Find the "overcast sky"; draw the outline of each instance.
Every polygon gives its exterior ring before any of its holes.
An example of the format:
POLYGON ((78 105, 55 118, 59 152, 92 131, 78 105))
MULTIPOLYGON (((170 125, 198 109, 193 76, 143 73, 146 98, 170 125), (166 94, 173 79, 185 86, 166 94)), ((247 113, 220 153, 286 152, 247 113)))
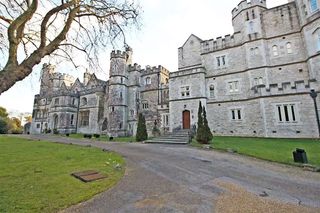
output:
MULTIPOLYGON (((177 0, 140 0, 140 4, 143 10, 142 19, 142 26, 140 31, 135 31, 128 35, 127 42, 133 49, 133 61, 143 66, 149 65, 153 66, 162 65, 172 72, 177 71, 177 50, 186 40, 190 34, 194 34, 203 39, 209 39, 233 33, 231 21, 231 11, 241 0, 225 0, 221 1, 213 0, 199 0, 195 1, 177 0)), ((34 72, 28 77, 22 81, 16 84, 9 90, 0 96, 0 106, 6 107, 9 111, 32 112, 34 94, 39 94, 39 76, 41 65, 34 68, 34 72)), ((61 64, 58 67, 58 71, 68 73, 82 79, 84 70, 76 70, 71 66, 65 66, 61 64)), ((105 54, 100 57, 106 57, 105 63, 102 65, 105 70, 101 73, 97 73, 98 77, 105 80, 108 78, 109 66, 108 62, 111 48, 106 50, 105 54)), ((268 8, 273 7, 288 2, 288 0, 267 0, 268 8)))

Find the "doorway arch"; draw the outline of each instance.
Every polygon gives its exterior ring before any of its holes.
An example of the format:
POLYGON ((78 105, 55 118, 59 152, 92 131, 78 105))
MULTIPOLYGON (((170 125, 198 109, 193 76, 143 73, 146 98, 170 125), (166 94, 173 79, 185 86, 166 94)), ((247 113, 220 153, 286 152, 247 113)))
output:
POLYGON ((53 121, 53 129, 57 129, 59 120, 58 117, 58 115, 56 114, 54 114, 53 119, 54 123, 53 121))
POLYGON ((183 120, 182 118, 183 123, 182 121, 183 125, 183 129, 190 129, 191 125, 190 124, 190 111, 188 110, 184 110, 182 114, 182 116, 183 120))

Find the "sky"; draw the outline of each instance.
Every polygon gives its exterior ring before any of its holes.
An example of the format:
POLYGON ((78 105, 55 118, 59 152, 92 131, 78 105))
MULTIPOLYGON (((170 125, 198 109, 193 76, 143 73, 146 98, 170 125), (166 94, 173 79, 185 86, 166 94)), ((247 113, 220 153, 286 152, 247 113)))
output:
MULTIPOLYGON (((192 33, 204 40, 210 39, 229 34, 233 34, 233 30, 231 20, 231 11, 242 0, 225 0, 221 1, 213 0, 199 0, 195 1, 187 0, 138 0, 141 6, 143 11, 141 18, 142 25, 140 30, 134 30, 127 34, 127 42, 133 50, 133 62, 140 64, 143 68, 147 65, 156 66, 161 65, 167 68, 171 72, 178 70, 178 50, 192 33)), ((23 112, 32 112, 34 95, 39 94, 40 82, 39 83, 41 64, 34 67, 33 73, 22 81, 15 84, 12 88, 0 95, 0 106, 5 107, 10 112, 14 111, 23 112)), ((103 63, 101 65, 104 71, 96 73, 99 79, 107 80, 109 69, 109 58, 112 47, 106 49, 104 54, 101 55, 103 63)), ((80 78, 81 81, 84 69, 76 70, 70 65, 61 64, 57 65, 57 72, 67 73, 80 78)), ((268 8, 287 3, 289 0, 267 0, 267 4, 268 8)), ((49 61, 42 61, 43 63, 49 61)))

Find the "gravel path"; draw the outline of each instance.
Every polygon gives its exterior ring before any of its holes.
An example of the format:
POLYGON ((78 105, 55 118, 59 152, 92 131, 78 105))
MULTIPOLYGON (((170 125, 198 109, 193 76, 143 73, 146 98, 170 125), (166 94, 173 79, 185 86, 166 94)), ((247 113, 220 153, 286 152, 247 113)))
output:
POLYGON ((154 213, 161 212, 183 212, 187 213, 228 212, 320 212, 320 173, 307 172, 295 167, 273 163, 233 154, 201 150, 185 146, 127 143, 116 143, 96 142, 60 137, 41 135, 37 136, 22 136, 32 138, 62 143, 70 143, 82 145, 89 145, 118 152, 126 158, 127 167, 125 176, 117 185, 110 190, 100 194, 88 201, 71 207, 62 212, 68 213, 73 212, 88 212, 93 213, 97 212, 116 213, 128 212, 139 213, 150 212, 154 213))

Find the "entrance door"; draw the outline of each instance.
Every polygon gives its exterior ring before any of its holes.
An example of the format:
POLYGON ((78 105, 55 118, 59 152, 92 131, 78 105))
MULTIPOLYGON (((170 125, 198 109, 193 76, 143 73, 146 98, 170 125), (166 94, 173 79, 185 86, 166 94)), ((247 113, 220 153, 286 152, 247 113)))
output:
POLYGON ((190 111, 186 110, 184 111, 183 112, 183 129, 190 129, 190 111))
POLYGON ((57 129, 58 125, 58 115, 55 114, 54 117, 54 123, 53 128, 56 129, 57 129))

